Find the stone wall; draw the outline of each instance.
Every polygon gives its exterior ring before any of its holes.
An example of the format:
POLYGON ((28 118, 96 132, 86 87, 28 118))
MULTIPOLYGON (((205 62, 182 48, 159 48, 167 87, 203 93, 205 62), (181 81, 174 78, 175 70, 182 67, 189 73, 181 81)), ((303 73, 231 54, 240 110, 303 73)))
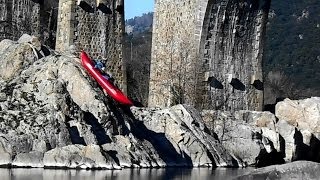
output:
POLYGON ((184 103, 195 104, 195 99, 196 73, 195 66, 198 56, 201 28, 201 17, 204 13, 206 1, 191 1, 177 0, 173 1, 169 0, 157 0, 155 6, 153 31, 152 52, 150 75, 149 102, 148 101, 149 106, 170 106, 175 104, 184 103))
POLYGON ((269 0, 250 1, 222 0, 215 1, 201 0, 186 1, 178 0, 173 1, 165 0, 158 0, 155 6, 154 29, 151 68, 151 72, 149 106, 169 106, 178 103, 188 103, 202 109, 218 109, 234 111, 242 109, 251 110, 261 110, 263 102, 262 60, 263 40, 265 29, 266 19, 270 3, 269 0))
POLYGON ((263 86, 262 67, 263 41, 268 10, 271 2, 267 0, 251 1, 250 0, 239 2, 235 0, 221 0, 208 4, 207 12, 204 24, 200 50, 200 63, 203 74, 199 78, 198 85, 202 90, 202 97, 200 97, 197 104, 203 108, 218 109, 233 111, 242 109, 249 110, 262 110, 263 100, 263 86))
POLYGON ((42 1, 22 0, 0 0, 0 41, 4 39, 8 39, 17 40, 21 35, 25 33, 34 35, 39 36, 40 34, 40 13, 42 1))
POLYGON ((59 4, 58 23, 56 47, 56 50, 61 51, 65 51, 72 45, 84 50, 94 59, 99 59, 106 63, 108 69, 116 80, 121 89, 126 90, 126 85, 125 68, 123 64, 122 49, 122 43, 124 27, 124 13, 123 8, 124 3, 123 0, 78 0, 79 1, 71 0, 60 0, 59 4))

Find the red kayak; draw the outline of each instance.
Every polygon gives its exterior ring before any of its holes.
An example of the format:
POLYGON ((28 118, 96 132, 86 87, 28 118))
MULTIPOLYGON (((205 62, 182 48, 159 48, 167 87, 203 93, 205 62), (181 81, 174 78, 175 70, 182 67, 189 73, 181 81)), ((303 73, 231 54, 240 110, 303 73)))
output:
POLYGON ((88 56, 84 51, 82 51, 80 57, 81 55, 81 61, 82 65, 89 73, 99 84, 107 93, 109 95, 115 100, 120 103, 124 105, 131 106, 134 104, 126 97, 121 90, 120 90, 108 80, 104 78, 102 74, 99 69, 95 68, 94 67, 94 63, 88 56))

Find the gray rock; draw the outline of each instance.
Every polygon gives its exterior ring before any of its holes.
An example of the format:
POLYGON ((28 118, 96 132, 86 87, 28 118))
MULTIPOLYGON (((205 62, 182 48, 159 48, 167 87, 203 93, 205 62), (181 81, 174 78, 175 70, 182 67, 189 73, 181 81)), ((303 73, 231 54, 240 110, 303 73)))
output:
POLYGON ((45 167, 60 167, 79 168, 92 168, 96 165, 95 164, 94 160, 91 159, 83 156, 81 154, 85 147, 86 146, 78 145, 70 145, 65 147, 57 148, 53 149, 45 153, 44 156, 43 162, 45 167))
POLYGON ((0 166, 6 166, 10 165, 12 161, 12 157, 11 155, 12 153, 10 149, 7 148, 5 144, 6 144, 5 139, 1 137, 0 140, 0 166))
POLYGON ((304 130, 308 130, 312 133, 320 133, 320 97, 313 97, 308 99, 300 100, 295 100, 285 99, 284 101, 277 103, 275 113, 278 119, 286 121, 290 124, 300 129, 304 130))
POLYGON ((226 111, 221 111, 205 110, 201 112, 207 126, 211 128, 210 130, 217 135, 223 146, 231 153, 248 165, 260 166, 264 166, 280 162, 283 162, 283 155, 281 155, 280 140, 280 136, 277 131, 275 125, 276 121, 274 115, 267 112, 245 111, 237 111, 233 114, 226 111))
POLYGON ((213 138, 204 124, 200 115, 195 109, 185 105, 178 105, 168 109, 154 110, 148 114, 148 109, 138 108, 132 108, 132 110, 138 120, 142 121, 146 128, 150 130, 148 136, 157 138, 161 144, 154 146, 165 147, 165 144, 172 146, 172 151, 178 154, 171 154, 174 159, 169 158, 164 161, 167 163, 176 163, 179 158, 181 162, 175 165, 211 166, 213 165, 220 166, 242 166, 243 164, 230 154, 226 150, 217 139, 213 138))
POLYGON ((119 169, 121 168, 114 160, 111 156, 106 153, 104 153, 100 146, 96 145, 87 145, 89 146, 85 146, 83 150, 80 154, 81 155, 94 161, 94 167, 97 168, 115 169, 119 169))
POLYGON ((32 151, 28 153, 21 153, 16 155, 14 160, 13 161, 12 165, 14 166, 21 167, 44 167, 43 162, 43 158, 44 154, 41 152, 36 151, 32 151))
POLYGON ((318 180, 320 176, 320 164, 315 162, 303 161, 298 161, 294 162, 282 165, 275 165, 263 168, 256 169, 251 172, 245 174, 234 179, 239 180, 264 180, 268 179, 277 180, 300 180, 304 179, 309 180, 318 180))
POLYGON ((212 132, 216 133, 221 142, 225 147, 229 151, 249 165, 264 166, 277 163, 289 162, 299 160, 310 160, 318 162, 320 159, 319 149, 320 149, 319 133, 315 133, 310 129, 306 128, 300 130, 298 126, 291 125, 290 122, 281 119, 277 121, 274 115, 266 112, 244 111, 239 111, 232 114, 230 112, 216 111, 203 111, 202 114, 208 127, 210 127, 212 132))
POLYGON ((20 154, 26 154, 32 151, 38 151, 43 153, 51 149, 58 147, 63 147, 75 143, 89 144, 98 143, 97 138, 92 131, 92 125, 86 122, 85 117, 89 120, 87 114, 89 114, 91 119, 101 123, 100 126, 108 121, 109 115, 109 111, 105 105, 107 101, 103 94, 82 69, 80 68, 79 59, 72 58, 64 56, 49 56, 37 61, 32 49, 30 45, 5 40, 0 42, 0 59, 1 63, 0 80, 1 86, 0 91, 1 95, 0 110, 0 132, 5 139, 3 145, 7 150, 10 146, 10 151, 3 152, 3 164, 11 163, 11 157, 20 154), (74 128, 68 123, 73 121, 84 126, 74 128), (78 136, 79 132, 86 138, 78 136))
POLYGON ((86 146, 80 145, 70 145, 60 148, 56 148, 45 153, 44 156, 44 166, 49 167, 58 167, 81 168, 93 168, 114 169, 118 169, 122 168, 113 160, 113 158, 106 153, 97 145, 90 145, 86 146))
POLYGON ((11 164, 12 160, 11 154, 4 152, 0 152, 0 166, 9 166, 11 164))
POLYGON ((33 144, 32 151, 36 151, 44 153, 45 152, 49 150, 45 141, 43 140, 35 139, 33 142, 33 144))
POLYGON ((51 55, 38 60, 34 53, 35 48, 30 46, 30 42, 24 43, 18 43, 10 41, 1 41, 0 46, 0 93, 5 94, 0 103, 0 134, 2 165, 33 166, 41 166, 41 153, 44 153, 42 165, 48 167, 97 168, 118 169, 122 167, 153 167, 176 166, 243 166, 242 162, 226 151, 217 138, 211 135, 198 112, 194 109, 185 105, 178 105, 174 107, 162 109, 156 108, 139 108, 133 107, 129 110, 120 108, 107 98, 88 74, 81 66, 79 59, 69 53, 58 55, 51 55), (11 157, 15 157, 13 163, 11 157))
POLYGON ((276 119, 275 115, 269 112, 250 111, 244 110, 240 110, 242 111, 236 111, 235 113, 235 117, 237 120, 244 121, 247 123, 257 127, 267 127, 274 128, 275 122, 276 124, 276 119))
POLYGON ((25 43, 26 43, 30 44, 32 48, 34 48, 38 51, 42 50, 41 49, 41 43, 39 38, 34 36, 31 36, 27 34, 24 34, 19 38, 18 43, 22 44, 25 43))
POLYGON ((27 44, 17 44, 9 40, 4 40, 0 42, 0 55, 1 59, 0 72, 0 79, 5 80, 11 80, 15 77, 21 72, 23 68, 25 68, 31 64, 37 59, 33 52, 33 49, 27 44))
POLYGON ((31 35, 27 34, 24 34, 19 38, 18 43, 27 43, 31 42, 33 37, 31 35))
MULTIPOLYGON (((294 156, 295 150, 295 145, 294 136, 296 132, 295 127, 287 123, 287 121, 280 120, 276 125, 279 133, 283 139, 284 140, 284 144, 285 150, 284 148, 285 153, 285 157, 284 158, 286 162, 290 162, 291 161, 293 156, 294 156)), ((279 144, 281 143, 280 141, 279 144)))
POLYGON ((0 93, 0 102, 6 101, 7 99, 6 94, 4 93, 0 93))
POLYGON ((132 134, 128 137, 120 136, 114 136, 114 142, 109 144, 104 144, 102 147, 103 151, 114 159, 117 164, 123 168, 124 167, 163 167, 174 164, 168 164, 161 159, 160 155, 156 151, 150 142, 143 140, 135 139, 132 134))

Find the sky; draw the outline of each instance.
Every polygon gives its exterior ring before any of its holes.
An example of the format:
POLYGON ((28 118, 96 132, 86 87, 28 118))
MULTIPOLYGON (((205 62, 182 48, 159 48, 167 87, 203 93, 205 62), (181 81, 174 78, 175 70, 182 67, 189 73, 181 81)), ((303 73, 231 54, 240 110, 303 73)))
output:
POLYGON ((124 0, 125 6, 125 19, 129 19, 134 17, 136 16, 140 16, 144 13, 151 12, 153 12, 154 4, 154 0, 124 0))

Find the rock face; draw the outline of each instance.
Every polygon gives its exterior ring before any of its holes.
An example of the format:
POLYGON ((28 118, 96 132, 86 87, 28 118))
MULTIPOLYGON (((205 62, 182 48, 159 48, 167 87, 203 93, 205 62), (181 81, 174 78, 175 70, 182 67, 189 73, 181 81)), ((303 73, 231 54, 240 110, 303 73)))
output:
POLYGON ((202 111, 202 115, 205 122, 211 131, 216 133, 222 144, 228 151, 249 165, 263 166, 299 160, 307 160, 320 162, 320 144, 318 128, 319 107, 319 98, 311 98, 305 100, 293 101, 288 99, 277 104, 276 109, 276 115, 268 112, 244 111, 236 111, 234 114, 227 111, 202 111))
POLYGON ((286 180, 291 179, 300 180, 302 179, 315 180, 319 179, 320 175, 319 168, 320 168, 320 164, 319 163, 304 161, 298 161, 290 163, 283 165, 275 165, 263 168, 257 169, 236 178, 234 179, 239 180, 264 180, 268 179, 277 180, 286 180))
POLYGON ((124 167, 153 167, 176 166, 242 166, 241 161, 227 151, 214 136, 210 135, 198 112, 189 106, 181 105, 165 109, 133 108, 122 107, 103 94, 100 88, 82 68, 77 57, 70 53, 58 54, 54 51, 48 50, 51 54, 42 58, 38 55, 43 53, 33 43, 33 38, 22 38, 21 43, 5 40, 0 42, 0 158, 0 165, 10 166, 45 167, 96 168, 118 169, 124 167))
POLYGON ((277 132, 273 130, 271 130, 274 125, 275 121, 275 117, 270 113, 266 112, 244 111, 239 111, 233 114, 229 112, 225 111, 215 111, 212 110, 208 111, 203 111, 202 114, 205 122, 211 130, 216 133, 222 144, 226 149, 244 162, 245 164, 250 165, 263 166, 275 163, 280 163, 283 161, 279 155, 277 150, 279 149, 276 143, 279 140, 277 132), (262 124, 268 124, 264 127, 256 127, 262 124))
MULTIPOLYGON (((146 111, 143 109, 133 109, 134 114, 138 115, 137 119, 142 121, 146 128, 149 129, 149 134, 145 135, 150 137, 154 136, 157 137, 157 141, 168 144, 172 144, 172 148, 176 154, 172 154, 166 158, 166 162, 174 163, 175 159, 182 159, 179 163, 173 165, 180 165, 189 164, 184 160, 192 161, 197 166, 205 166, 203 165, 212 166, 211 161, 214 160, 216 166, 234 166, 234 161, 238 160, 227 152, 217 139, 211 136, 209 131, 201 120, 200 114, 195 111, 197 110, 185 105, 178 105, 171 108, 156 111, 150 115, 146 115, 146 111), (186 159, 182 158, 186 156, 186 159)), ((154 142, 157 147, 161 149, 167 146, 154 142)), ((239 159, 236 164, 242 165, 239 159)), ((166 147, 166 151, 170 151, 166 147)))
POLYGON ((309 130, 313 133, 320 133, 320 97, 313 97, 308 99, 302 100, 295 100, 285 99, 284 101, 277 103, 276 108, 276 114, 279 119, 280 120, 284 120, 288 122, 290 124, 302 130, 309 130))
POLYGON ((239 167, 247 165, 263 166, 298 160, 320 161, 320 145, 317 121, 319 114, 318 107, 319 98, 314 98, 298 101, 287 100, 277 105, 276 116, 267 112, 245 111, 237 111, 233 113, 228 111, 204 111, 200 113, 189 105, 178 105, 168 108, 153 108, 123 107, 105 95, 98 85, 83 69, 80 64, 80 60, 71 52, 59 54, 49 49, 43 49, 36 38, 29 36, 24 36, 17 42, 6 40, 0 42, 0 166, 37 167, 54 167, 120 169, 126 167, 202 166, 220 166, 239 167), (286 113, 283 109, 292 107, 291 114, 286 113))
POLYGON ((283 132, 283 137, 288 143, 285 144, 293 150, 286 151, 287 160, 310 160, 320 162, 320 152, 319 154, 320 146, 319 134, 320 132, 320 97, 313 97, 303 100, 295 100, 285 99, 284 101, 277 103, 276 108, 276 115, 279 120, 283 125, 279 125, 279 131, 283 132))

